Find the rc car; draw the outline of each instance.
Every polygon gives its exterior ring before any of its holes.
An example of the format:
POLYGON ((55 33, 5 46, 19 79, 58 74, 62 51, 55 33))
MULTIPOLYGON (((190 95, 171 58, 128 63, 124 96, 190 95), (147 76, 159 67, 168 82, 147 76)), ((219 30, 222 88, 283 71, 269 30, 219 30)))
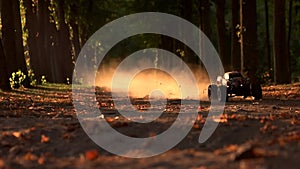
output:
POLYGON ((242 97, 246 98, 249 96, 253 96, 255 100, 259 100, 262 99, 262 90, 260 84, 251 84, 250 78, 247 78, 243 76, 240 72, 236 71, 230 71, 232 72, 227 72, 222 76, 218 76, 216 82, 217 83, 211 84, 208 86, 208 97, 210 100, 227 101, 229 97, 240 96, 244 96, 242 97))

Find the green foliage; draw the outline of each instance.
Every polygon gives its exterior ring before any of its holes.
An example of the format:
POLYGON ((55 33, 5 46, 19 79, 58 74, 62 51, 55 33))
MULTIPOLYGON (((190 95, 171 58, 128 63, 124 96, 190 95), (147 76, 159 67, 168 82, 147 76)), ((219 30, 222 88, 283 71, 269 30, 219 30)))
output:
POLYGON ((70 79, 69 78, 65 79, 67 80, 67 85, 70 85, 70 79))
POLYGON ((177 49, 176 51, 182 58, 186 55, 185 54, 184 50, 180 49, 177 49))
POLYGON ((9 78, 10 84, 12 88, 16 89, 22 86, 22 82, 26 79, 26 75, 20 70, 16 71, 18 72, 13 72, 11 77, 9 78))
POLYGON ((44 85, 47 83, 46 77, 43 75, 41 78, 41 84, 44 85))
MULTIPOLYGON (((10 84, 13 89, 17 89, 21 87, 22 85, 22 84, 27 77, 21 70, 16 71, 18 72, 13 72, 10 78, 9 77, 10 84)), ((36 86, 37 84, 37 80, 35 76, 34 71, 31 69, 29 69, 28 72, 28 76, 30 83, 31 86, 36 86)), ((42 85, 45 85, 47 82, 46 77, 44 76, 42 76, 40 81, 42 85)))
POLYGON ((30 81, 30 85, 33 86, 37 85, 37 81, 35 77, 34 71, 31 69, 29 69, 28 72, 28 76, 30 81))

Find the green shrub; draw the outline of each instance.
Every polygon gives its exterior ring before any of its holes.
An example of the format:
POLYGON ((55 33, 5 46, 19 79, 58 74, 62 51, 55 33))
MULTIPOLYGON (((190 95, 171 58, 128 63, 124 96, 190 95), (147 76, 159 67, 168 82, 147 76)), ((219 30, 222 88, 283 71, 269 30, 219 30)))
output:
POLYGON ((12 88, 16 89, 22 86, 22 82, 26 79, 26 75, 20 70, 16 71, 18 72, 13 72, 11 77, 9 78, 10 84, 12 88))
POLYGON ((33 70, 31 69, 29 69, 28 72, 28 76, 30 81, 30 85, 33 86, 37 85, 37 80, 35 79, 35 75, 33 70))
POLYGON ((41 78, 41 84, 44 85, 47 83, 46 77, 43 75, 41 78))

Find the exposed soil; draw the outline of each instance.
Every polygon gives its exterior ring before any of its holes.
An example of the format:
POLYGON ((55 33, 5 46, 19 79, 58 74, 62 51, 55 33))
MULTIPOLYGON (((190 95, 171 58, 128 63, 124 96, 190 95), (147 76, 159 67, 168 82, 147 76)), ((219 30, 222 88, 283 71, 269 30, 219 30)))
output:
MULTIPOLYGON (((103 169, 121 168, 136 169, 147 168, 172 169, 176 168, 181 169, 231 168, 244 169, 260 168, 267 169, 279 169, 283 168, 296 169, 300 167, 300 84, 276 86, 267 86, 263 88, 264 100, 256 101, 249 99, 245 100, 240 98, 231 99, 226 105, 224 113, 217 129, 211 138, 203 144, 198 144, 198 138, 210 107, 210 102, 201 102, 198 118, 192 129, 182 142, 167 152, 154 157, 139 159, 133 159, 116 156, 99 147, 86 135, 78 121, 72 102, 71 87, 51 84, 34 89, 22 89, 9 92, 0 92, 0 168, 8 169, 21 168, 71 168, 99 168, 103 169)), ((111 112, 104 115, 107 121, 118 130, 130 136, 139 137, 145 137, 157 134, 168 128, 176 116, 176 104, 170 104, 169 108, 161 119, 145 127, 140 127, 136 124, 123 118, 115 118, 119 115, 109 108, 104 102, 101 106, 111 112)), ((139 108, 147 107, 147 103, 140 102, 139 108)))

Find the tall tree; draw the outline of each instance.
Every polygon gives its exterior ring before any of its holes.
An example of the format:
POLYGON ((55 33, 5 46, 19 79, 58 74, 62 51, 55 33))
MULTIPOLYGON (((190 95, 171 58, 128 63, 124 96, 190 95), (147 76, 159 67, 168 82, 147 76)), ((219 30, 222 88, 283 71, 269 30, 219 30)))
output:
MULTIPOLYGON (((199 10, 199 27, 204 34, 208 37, 208 39, 212 40, 212 34, 211 25, 210 16, 211 12, 210 5, 211 5, 209 0, 200 0, 199 3, 198 12, 199 10)), ((200 42, 199 47, 200 45, 200 55, 204 54, 202 52, 203 50, 201 49, 205 49, 205 45, 206 44, 202 43, 202 38, 204 38, 200 36, 199 38, 200 42)), ((200 65, 203 69, 204 67, 204 66, 201 62, 200 65)))
POLYGON ((237 35, 238 31, 239 19, 239 0, 232 0, 231 3, 231 13, 232 21, 231 46, 231 59, 232 69, 236 70, 240 70, 241 68, 241 62, 240 49, 239 40, 237 35))
POLYGON ((25 26, 28 31, 27 43, 29 51, 30 60, 30 64, 31 68, 35 71, 35 75, 39 78, 41 73, 40 72, 39 67, 41 58, 39 56, 39 51, 38 40, 39 36, 41 36, 39 32, 38 33, 38 28, 37 9, 38 11, 36 4, 33 3, 32 0, 24 0, 23 3, 25 10, 26 24, 25 26))
POLYGON ((30 66, 34 71, 37 79, 41 79, 42 76, 46 76, 48 80, 49 77, 51 77, 47 74, 47 70, 49 66, 49 59, 48 61, 49 54, 46 50, 48 47, 46 42, 48 38, 48 35, 46 35, 47 30, 48 26, 47 22, 50 22, 46 18, 47 13, 46 15, 47 8, 45 2, 45 0, 41 0, 35 1, 35 3, 34 4, 32 0, 24 0, 23 3, 25 8, 26 14, 26 27, 28 31, 28 35, 27 42, 29 51, 30 59, 30 66))
POLYGON ((67 78, 72 79, 73 67, 72 50, 71 46, 70 33, 68 24, 66 23, 65 14, 65 1, 63 0, 56 0, 57 4, 57 8, 56 8, 58 20, 58 35, 59 39, 58 44, 59 53, 58 64, 60 70, 61 75, 57 80, 62 83, 67 81, 67 78))
POLYGON ((215 0, 216 6, 216 15, 217 19, 218 37, 218 48, 219 54, 221 58, 222 63, 225 70, 225 71, 229 71, 230 69, 230 59, 227 54, 226 40, 226 36, 225 19, 225 0, 217 0, 216 2, 215 0))
MULTIPOLYGON (((192 1, 182 0, 181 1, 181 16, 185 19, 191 22, 192 20, 193 5, 192 1)), ((188 49, 186 45, 182 45, 184 46, 182 47, 184 51, 184 58, 183 56, 184 61, 190 64, 193 64, 198 63, 198 57, 192 54, 193 53, 189 50, 188 49)), ((183 37, 185 39, 189 37, 183 37)), ((185 29, 184 27, 181 29, 185 29)))
POLYGON ((257 78, 255 77, 258 67, 257 62, 258 64, 257 40, 257 23, 256 4, 256 0, 240 0, 240 15, 241 35, 242 35, 241 42, 241 65, 242 71, 248 75, 253 83, 257 78))
POLYGON ((211 38, 211 34, 212 30, 211 30, 210 13, 210 1, 208 0, 200 0, 199 8, 200 22, 199 26, 204 33, 205 33, 208 38, 211 38))
POLYGON ((266 20, 265 24, 266 28, 265 26, 266 30, 266 38, 267 54, 267 60, 268 70, 271 70, 272 66, 271 61, 271 54, 270 39, 269 23, 269 13, 268 4, 268 0, 265 0, 265 20, 266 20))
POLYGON ((293 11, 293 0, 289 0, 289 7, 288 11, 289 9, 288 18, 288 27, 287 42, 287 50, 288 50, 287 52, 288 56, 287 56, 288 58, 289 71, 291 74, 291 50, 290 52, 291 43, 292 27, 293 19, 292 15, 293 11))
POLYGON ((288 50, 286 35, 286 30, 285 9, 285 0, 274 0, 274 50, 274 82, 277 84, 291 83, 291 77, 289 61, 288 50))
MULTIPOLYGON (((7 67, 7 72, 9 77, 13 72, 16 72, 19 68, 26 76, 28 75, 24 53, 22 35, 20 8, 19 1, 17 0, 8 1, 6 0, 1 0, 1 10, 2 30, 2 34, 4 54, 7 67)), ((27 77, 24 84, 27 87, 31 86, 30 85, 29 80, 27 77)))
MULTIPOLYGON (((73 37, 72 42, 74 49, 74 53, 75 57, 74 60, 76 60, 79 54, 81 46, 80 43, 80 42, 79 25, 77 21, 79 19, 77 18, 71 18, 70 23, 70 24, 72 28, 72 35, 73 37)), ((71 9, 73 14, 76 16, 77 16, 76 13, 78 12, 72 11, 77 9, 73 7, 71 9)))
POLYGON ((2 44, 2 39, 0 39, 0 65, 1 69, 0 74, 0 89, 4 90, 8 90, 10 89, 9 80, 8 74, 7 71, 6 58, 5 60, 4 52, 2 44))

